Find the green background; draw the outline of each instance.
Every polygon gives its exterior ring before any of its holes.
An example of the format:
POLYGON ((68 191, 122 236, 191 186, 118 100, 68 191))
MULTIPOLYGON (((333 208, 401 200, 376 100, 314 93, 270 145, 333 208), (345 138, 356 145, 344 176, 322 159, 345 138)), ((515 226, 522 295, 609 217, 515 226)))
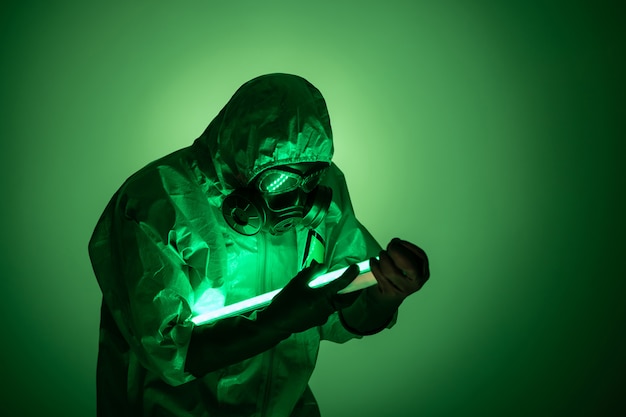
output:
POLYGON ((343 345, 323 344, 312 385, 324 416, 584 416, 625 415, 624 398, 626 305, 624 297, 625 134, 623 12, 602 2, 329 1, 39 2, 4 2, 1 10, 0 123, 1 238, 0 279, 2 415, 95 416, 95 377, 100 295, 87 255, 86 244, 102 209, 121 182, 146 163, 192 142, 243 82, 266 72, 285 72, 303 75, 321 90, 327 100, 335 135, 336 161, 346 174, 357 215, 383 245, 396 235, 421 245, 430 255, 432 278, 422 291, 402 304, 398 325, 391 331, 343 345))

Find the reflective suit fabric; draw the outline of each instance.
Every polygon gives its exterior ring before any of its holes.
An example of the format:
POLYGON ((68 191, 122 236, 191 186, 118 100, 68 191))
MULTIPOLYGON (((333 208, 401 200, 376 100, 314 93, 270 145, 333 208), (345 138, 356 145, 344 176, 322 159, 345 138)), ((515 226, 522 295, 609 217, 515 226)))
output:
MULTIPOLYGON (((298 416, 315 405, 308 395, 308 381, 315 365, 320 339, 342 343, 356 336, 343 327, 336 313, 323 326, 293 335, 268 351, 196 379, 184 370, 187 349, 193 328, 191 319, 195 312, 230 304, 284 286, 301 268, 308 230, 300 227, 276 237, 263 232, 253 236, 241 236, 227 225, 221 213, 221 203, 228 192, 250 181, 255 174, 268 167, 310 161, 331 162, 332 142, 326 107, 318 91, 301 78, 279 74, 260 78, 243 86, 193 145, 153 162, 129 178, 113 197, 99 220, 89 245, 90 256, 103 296, 98 373, 98 415, 169 416, 298 416), (256 118, 249 116, 238 125, 227 116, 241 117, 241 106, 254 106, 256 118), (254 98, 262 90, 265 112, 256 109, 254 98)), ((326 262, 331 270, 376 255, 381 248, 355 218, 343 176, 333 163, 322 183, 333 189, 333 201, 324 222, 316 230, 326 241, 326 262)))

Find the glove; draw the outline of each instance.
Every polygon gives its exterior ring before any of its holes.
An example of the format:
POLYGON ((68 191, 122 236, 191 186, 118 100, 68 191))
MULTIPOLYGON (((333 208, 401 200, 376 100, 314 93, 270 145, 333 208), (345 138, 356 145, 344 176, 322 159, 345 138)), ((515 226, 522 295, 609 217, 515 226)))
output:
POLYGON ((358 276, 359 268, 355 265, 350 266, 343 275, 327 285, 315 289, 308 286, 308 282, 325 270, 319 263, 300 271, 274 298, 269 306, 257 313, 255 320, 240 316, 224 318, 213 323, 194 327, 185 362, 185 370, 193 375, 198 377, 241 361, 266 351, 291 335, 325 323, 330 315, 339 309, 350 305, 358 297, 359 292, 341 295, 335 294, 358 276))
POLYGON ((372 272, 377 281, 378 285, 367 288, 355 303, 339 312, 343 326, 355 334, 368 335, 376 333, 388 326, 401 303, 411 294, 421 289, 429 278, 430 274, 428 258, 424 250, 409 242, 395 238, 388 244, 387 249, 380 252, 379 256, 380 260, 372 258, 370 262, 372 272))
POLYGON ((321 287, 315 288, 308 287, 309 282, 324 271, 324 266, 315 262, 310 267, 303 270, 294 277, 274 298, 268 307, 257 314, 257 322, 289 334, 301 332, 310 328, 323 325, 327 321, 329 316, 340 309, 348 306, 358 298, 359 292, 347 294, 337 294, 338 291, 344 288, 359 275, 359 269, 357 265, 352 265, 337 279, 321 287))

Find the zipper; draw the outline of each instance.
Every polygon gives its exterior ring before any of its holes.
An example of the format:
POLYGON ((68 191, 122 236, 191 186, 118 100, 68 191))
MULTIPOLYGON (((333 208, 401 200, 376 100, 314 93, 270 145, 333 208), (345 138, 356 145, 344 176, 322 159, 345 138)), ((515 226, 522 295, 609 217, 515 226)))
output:
MULTIPOLYGON (((272 382, 273 376, 274 354, 274 348, 271 349, 263 354, 267 357, 267 373, 263 397, 261 405, 261 417, 272 416, 269 408, 272 382)), ((259 268, 259 276, 262 277, 261 282, 261 293, 267 292, 267 288, 270 283, 266 282, 267 275, 266 272, 266 236, 264 233, 260 233, 258 244, 259 268)))
POLYGON ((257 254, 258 260, 257 275, 260 279, 260 289, 259 293, 262 294, 267 292, 266 277, 265 268, 266 270, 266 238, 265 233, 261 232, 257 241, 257 254))
POLYGON ((274 348, 271 348, 267 354, 268 356, 268 369, 267 378, 266 382, 264 395, 261 415, 264 417, 272 414, 269 406, 270 404, 270 399, 273 374, 274 356, 274 348))

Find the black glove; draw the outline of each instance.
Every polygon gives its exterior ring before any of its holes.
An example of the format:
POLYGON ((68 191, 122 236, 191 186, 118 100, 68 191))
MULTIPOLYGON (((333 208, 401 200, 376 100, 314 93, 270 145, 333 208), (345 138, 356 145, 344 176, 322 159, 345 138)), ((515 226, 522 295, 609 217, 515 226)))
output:
POLYGON ((258 312, 256 320, 260 323, 291 334, 301 332, 313 327, 323 325, 331 314, 340 309, 348 306, 358 298, 359 293, 337 294, 338 291, 344 288, 359 275, 359 269, 357 265, 352 265, 337 279, 321 287, 315 288, 308 287, 309 282, 325 270, 321 264, 315 263, 311 266, 301 271, 275 296, 270 305, 262 311, 258 312))
POLYGON ((350 305, 358 298, 359 292, 341 295, 335 294, 349 284, 359 274, 359 268, 355 265, 350 266, 343 275, 327 285, 317 288, 311 288, 307 285, 313 278, 324 270, 321 265, 317 264, 303 270, 286 285, 274 298, 270 305, 263 310, 258 312, 255 321, 242 316, 229 317, 210 324, 194 327, 184 369, 197 377, 241 361, 266 351, 291 335, 325 323, 333 312, 350 305))

